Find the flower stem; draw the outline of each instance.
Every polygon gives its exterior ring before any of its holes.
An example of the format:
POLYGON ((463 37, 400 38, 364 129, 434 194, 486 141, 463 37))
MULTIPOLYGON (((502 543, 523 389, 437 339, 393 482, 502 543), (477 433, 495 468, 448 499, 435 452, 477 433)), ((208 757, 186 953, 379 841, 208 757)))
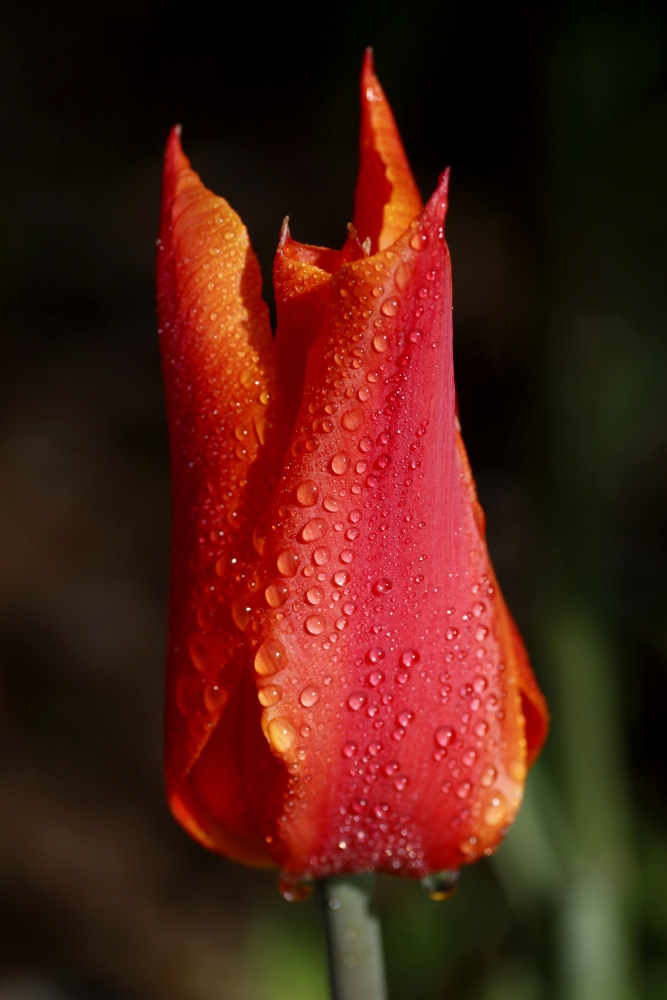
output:
POLYGON ((332 1000, 383 1000, 387 998, 380 920, 372 911, 373 875, 338 877, 319 881, 318 888, 324 915, 332 1000))

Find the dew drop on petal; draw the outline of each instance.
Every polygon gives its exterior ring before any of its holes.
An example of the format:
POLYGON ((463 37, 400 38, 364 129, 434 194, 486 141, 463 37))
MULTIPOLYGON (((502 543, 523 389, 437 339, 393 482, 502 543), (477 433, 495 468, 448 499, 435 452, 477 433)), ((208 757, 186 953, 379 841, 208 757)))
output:
POLYGON ((329 549, 323 546, 315 549, 313 553, 313 559, 315 563, 319 566, 325 565, 328 562, 330 554, 329 549))
POLYGON ((259 688, 257 695, 260 704, 264 707, 270 707, 278 703, 282 698, 282 688, 277 685, 266 685, 259 688))
POLYGON ((322 588, 317 586, 308 589, 306 592, 306 599, 309 604, 314 605, 320 604, 324 597, 324 592, 322 588))
POLYGON ((317 503, 319 496, 319 489, 316 483, 312 480, 305 480, 298 485, 296 491, 297 502, 304 507, 310 507, 317 503))
POLYGON ((364 410, 359 406, 351 410, 345 412, 341 418, 341 424, 344 429, 350 431, 355 431, 361 426, 365 419, 364 410))
POLYGON ((397 314, 399 307, 398 300, 394 298, 390 298, 383 302, 380 310, 382 314, 388 317, 394 316, 397 314))
POLYGON ((344 452, 336 453, 331 460, 331 470, 336 475, 342 475, 347 472, 350 466, 350 458, 348 454, 344 452))
POLYGON ((258 675, 263 676, 268 676, 284 669, 287 663, 287 658, 284 647, 279 641, 269 637, 262 642, 255 655, 254 662, 254 668, 258 675))
POLYGON ((289 577, 295 576, 299 563, 299 558, 296 552, 292 549, 284 549, 278 554, 276 562, 278 571, 282 576, 289 577))
POLYGON ((454 730, 449 726, 440 726, 435 733, 435 741, 440 747, 444 748, 450 743, 454 736, 454 730))
POLYGON ((272 748, 277 754, 282 756, 286 754, 292 746, 296 738, 296 731, 288 720, 279 718, 270 720, 267 729, 269 742, 272 748))
POLYGON ((348 572, 344 570, 340 570, 333 574, 332 580, 336 587, 343 587, 350 581, 350 576, 348 572))
POLYGON ((317 635, 322 633, 326 627, 325 619, 319 615, 308 616, 305 622, 305 628, 308 633, 312 635, 317 635))
POLYGON ((301 529, 300 537, 303 542, 311 542, 320 538, 324 533, 326 529, 326 522, 320 518, 316 518, 306 523, 306 525, 301 529))
POLYGON ((357 711, 365 705, 367 701, 367 697, 365 693, 361 691, 357 691, 352 693, 349 697, 347 703, 349 708, 353 711, 357 711))
POLYGON ((389 348, 389 342, 386 334, 376 333, 372 341, 372 348, 378 353, 386 353, 389 348))
POLYGON ((319 699, 320 695, 319 689, 315 686, 311 685, 303 689, 300 695, 300 701, 303 707, 309 708, 315 705, 319 699))
POLYGON ((418 662, 420 658, 419 653, 413 649, 405 649, 401 655, 400 660, 401 665, 409 669, 414 664, 418 662))
POLYGON ((392 588, 392 581, 387 578, 380 578, 373 583, 372 592, 376 595, 383 595, 389 592, 392 588))
POLYGON ((287 600, 290 593, 290 588, 284 581, 274 581, 265 588, 265 599, 270 608, 280 608, 287 600))

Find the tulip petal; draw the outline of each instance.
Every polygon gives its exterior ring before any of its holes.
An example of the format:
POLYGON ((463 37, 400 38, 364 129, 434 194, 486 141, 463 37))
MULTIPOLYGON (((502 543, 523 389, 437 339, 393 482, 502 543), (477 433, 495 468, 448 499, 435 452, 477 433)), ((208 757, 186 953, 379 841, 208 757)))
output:
POLYGON ((408 162, 392 111, 374 70, 372 50, 368 49, 362 67, 361 90, 360 165, 355 196, 354 222, 361 241, 370 238, 372 251, 385 249, 401 235, 422 208, 422 201, 408 162))
POLYGON ((279 607, 256 605, 256 661, 261 669, 269 652, 280 649, 279 665, 270 677, 276 700, 266 699, 261 726, 275 754, 285 761, 283 809, 271 835, 271 853, 287 871, 316 875, 372 868, 411 876, 457 866, 495 848, 520 803, 527 761, 520 669, 508 615, 494 577, 456 439, 451 329, 451 278, 443 231, 447 182, 446 175, 423 213, 394 245, 372 257, 343 264, 332 277, 324 325, 309 351, 303 399, 270 522, 259 572, 268 588, 283 586, 279 607))
POLYGON ((169 803, 180 821, 201 841, 243 861, 267 863, 258 805, 280 769, 262 737, 244 630, 253 582, 243 570, 252 557, 252 530, 277 474, 286 429, 277 409, 269 313, 261 298, 261 275, 244 226, 228 204, 205 189, 183 153, 177 128, 170 136, 165 159, 160 239, 158 245, 158 308, 172 460, 173 523, 166 717, 166 775, 169 803), (207 780, 211 746, 215 756, 215 782, 207 780), (260 787, 260 797, 247 795, 247 784, 260 787))

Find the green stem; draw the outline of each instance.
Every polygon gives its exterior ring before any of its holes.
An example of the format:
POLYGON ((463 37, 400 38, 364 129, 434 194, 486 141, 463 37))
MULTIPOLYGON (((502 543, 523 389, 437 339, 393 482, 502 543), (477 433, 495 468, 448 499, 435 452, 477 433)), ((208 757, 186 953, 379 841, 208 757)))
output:
POLYGON ((318 887, 324 914, 332 1000, 386 1000, 387 996, 379 917, 372 912, 371 903, 374 881, 373 875, 353 877, 337 877, 320 881, 318 887))

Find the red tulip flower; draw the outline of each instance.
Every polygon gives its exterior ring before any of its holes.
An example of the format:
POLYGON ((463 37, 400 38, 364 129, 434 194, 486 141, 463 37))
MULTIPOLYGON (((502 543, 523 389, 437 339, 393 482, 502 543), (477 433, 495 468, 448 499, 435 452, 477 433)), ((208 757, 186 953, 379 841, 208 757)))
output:
POLYGON ((361 160, 353 223, 341 252, 294 242, 285 223, 273 268, 278 330, 273 339, 258 266, 243 223, 227 203, 204 188, 181 149, 179 128, 172 131, 166 152, 158 260, 159 319, 170 436, 173 485, 173 531, 166 717, 166 771, 169 802, 176 818, 202 844, 230 858, 308 878, 373 870, 412 877, 456 868, 494 850, 518 811, 526 775, 546 736, 548 711, 493 573, 484 538, 484 521, 459 429, 453 373, 450 259, 443 232, 448 184, 447 172, 423 207, 392 114, 367 55, 362 74, 361 160))

